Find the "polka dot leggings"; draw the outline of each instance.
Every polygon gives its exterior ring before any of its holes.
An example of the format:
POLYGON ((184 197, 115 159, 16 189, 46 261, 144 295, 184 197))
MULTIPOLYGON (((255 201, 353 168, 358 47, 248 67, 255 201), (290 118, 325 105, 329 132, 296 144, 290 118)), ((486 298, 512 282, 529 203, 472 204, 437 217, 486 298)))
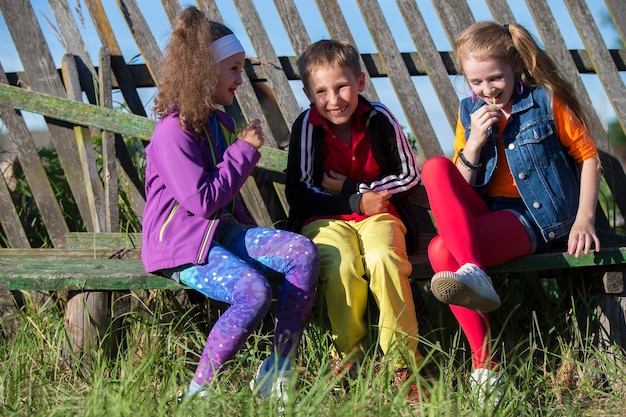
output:
POLYGON ((213 299, 232 304, 214 325, 208 337, 193 379, 196 384, 206 386, 218 375, 224 363, 234 358, 249 336, 261 323, 270 308, 272 299, 272 287, 261 272, 270 269, 284 274, 285 278, 280 290, 275 310, 274 352, 283 357, 293 357, 296 353, 302 331, 312 309, 319 275, 319 255, 316 247, 309 239, 294 233, 268 228, 253 227, 242 231, 225 247, 215 244, 211 246, 207 264, 193 266, 180 271, 180 280, 186 285, 213 299))

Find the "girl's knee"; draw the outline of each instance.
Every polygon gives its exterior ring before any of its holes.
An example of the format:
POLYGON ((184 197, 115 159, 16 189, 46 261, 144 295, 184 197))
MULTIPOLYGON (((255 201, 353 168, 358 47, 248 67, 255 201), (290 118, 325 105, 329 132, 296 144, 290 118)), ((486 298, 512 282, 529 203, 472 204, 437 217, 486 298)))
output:
POLYGON ((313 241, 306 237, 298 234, 292 233, 290 246, 292 250, 296 252, 294 259, 299 263, 309 265, 319 262, 319 256, 320 258, 319 250, 317 246, 313 241))
POLYGON ((423 165, 421 171, 422 182, 429 182, 431 177, 436 179, 440 175, 439 173, 441 172, 452 164, 451 160, 446 157, 442 156, 436 156, 428 159, 423 165))
POLYGON ((258 274, 259 275, 251 275, 246 279, 242 279, 238 284, 233 294, 233 304, 237 304, 244 305, 248 308, 252 309, 264 315, 270 310, 273 297, 273 291, 271 285, 262 275, 258 274))

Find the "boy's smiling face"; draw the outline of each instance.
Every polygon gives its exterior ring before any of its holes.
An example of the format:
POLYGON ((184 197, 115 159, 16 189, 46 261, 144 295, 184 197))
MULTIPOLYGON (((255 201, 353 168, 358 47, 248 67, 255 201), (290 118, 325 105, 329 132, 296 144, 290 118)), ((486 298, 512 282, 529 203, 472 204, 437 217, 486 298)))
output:
POLYGON ((346 66, 331 65, 316 68, 311 71, 307 85, 304 90, 312 105, 314 105, 320 115, 326 119, 333 125, 337 127, 343 127, 350 124, 352 116, 357 108, 358 104, 358 94, 363 91, 365 83, 365 73, 355 74, 352 69, 346 66))

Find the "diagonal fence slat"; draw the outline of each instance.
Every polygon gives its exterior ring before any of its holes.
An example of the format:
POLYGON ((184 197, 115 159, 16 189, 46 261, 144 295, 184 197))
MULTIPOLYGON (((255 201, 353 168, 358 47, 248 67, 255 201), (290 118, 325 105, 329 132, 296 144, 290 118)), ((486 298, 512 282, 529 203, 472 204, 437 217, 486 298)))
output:
POLYGON ((416 2, 412 0, 397 0, 397 3, 417 50, 421 64, 425 69, 432 84, 435 92, 440 102, 450 125, 454 129, 456 125, 459 101, 453 85, 448 75, 448 71, 445 66, 431 36, 421 13, 417 6, 416 2))
MULTIPOLYGON (((571 54, 567 48, 551 10, 545 0, 525 0, 537 27, 542 40, 547 50, 551 56, 557 63, 563 74, 573 86, 583 107, 592 110, 593 105, 585 87, 577 71, 571 54)), ((608 145, 608 138, 606 130, 595 111, 589 111, 587 120, 591 134, 599 148, 606 150, 608 145)))
MULTIPOLYGON (((63 85, 30 2, 23 0, 1 1, 0 7, 14 44, 29 79, 30 87, 35 90, 61 97, 66 96, 63 85)), ((83 191, 85 186, 72 129, 46 121, 50 135, 67 179, 68 184, 87 230, 92 231, 93 227, 89 214, 89 204, 83 191)))
POLYGON ((626 88, 622 79, 614 64, 606 45, 590 12, 588 7, 584 1, 576 0, 565 0, 565 3, 568 8, 580 35, 590 56, 597 74, 606 91, 612 92, 608 96, 617 117, 622 127, 626 127, 626 88))
MULTIPOLYGON (((358 46, 353 37, 337 0, 316 0, 317 6, 328 29, 331 38, 340 39, 348 42, 355 46, 358 46)), ((373 101, 378 101, 380 100, 370 77, 366 70, 366 82, 364 92, 364 96, 373 101)), ((361 63, 363 69, 367 68, 366 64, 361 56, 361 63)))
POLYGON ((416 138, 422 159, 429 158, 443 153, 435 132, 415 88, 409 88, 413 83, 388 25, 376 0, 359 0, 359 4, 362 14, 370 29, 370 33, 389 72, 389 78, 402 107, 409 124, 416 138))

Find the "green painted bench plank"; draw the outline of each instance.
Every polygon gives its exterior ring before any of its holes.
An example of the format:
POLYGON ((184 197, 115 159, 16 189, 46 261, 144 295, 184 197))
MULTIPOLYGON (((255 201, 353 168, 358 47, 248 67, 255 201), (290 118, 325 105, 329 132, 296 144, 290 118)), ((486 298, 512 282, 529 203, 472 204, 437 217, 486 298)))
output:
MULTIPOLYGON (((9 290, 37 290, 46 291, 69 290, 117 290, 166 289, 181 289, 185 287, 172 280, 145 272, 140 259, 104 259, 66 258, 58 257, 54 259, 45 257, 31 258, 15 258, 0 258, 0 289, 9 290)), ((49 252, 54 250, 45 249, 41 251, 49 252)))
MULTIPOLYGON (((593 251, 586 255, 581 255, 578 259, 566 252, 551 252, 521 257, 500 265, 487 268, 487 272, 493 276, 506 273, 518 273, 557 270, 562 270, 572 268, 579 268, 583 267, 596 268, 621 265, 626 269, 626 247, 613 247, 603 248, 598 252, 593 251)), ((419 259, 419 255, 410 257, 413 263, 412 279, 429 279, 434 273, 429 263, 419 259)))
MULTIPOLYGON (((169 279, 144 272, 139 256, 139 249, 125 249, 121 250, 101 249, 0 249, 0 289, 13 290, 94 290, 155 289, 180 289, 185 287, 169 279)), ((493 275, 505 273, 518 273, 588 267, 597 270, 614 265, 626 265, 626 246, 606 248, 577 258, 562 252, 554 252, 522 257, 496 267, 488 268, 488 272, 493 275)), ((411 279, 416 280, 430 279, 433 273, 424 253, 419 253, 412 256, 413 268, 411 279)))

